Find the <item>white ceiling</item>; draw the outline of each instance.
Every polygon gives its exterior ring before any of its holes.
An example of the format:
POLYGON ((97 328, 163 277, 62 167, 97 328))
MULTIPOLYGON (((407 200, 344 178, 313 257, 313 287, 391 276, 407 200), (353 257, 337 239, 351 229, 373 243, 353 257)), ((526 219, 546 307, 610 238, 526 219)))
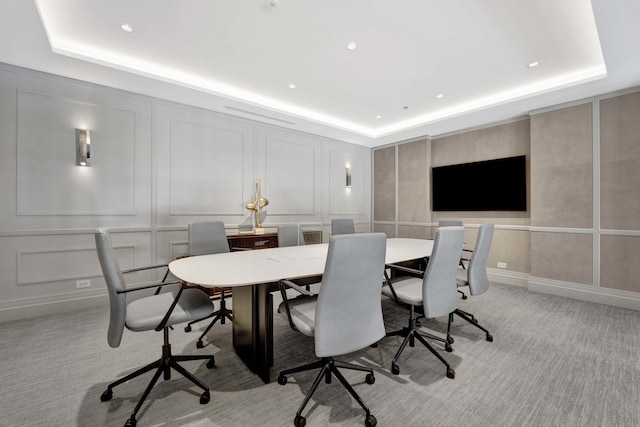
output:
POLYGON ((374 147, 427 134, 432 136, 523 115, 528 111, 640 84, 640 0, 366 0, 134 0, 0 0, 0 61, 154 96, 374 147), (120 29, 122 23, 130 24, 135 30, 129 34, 120 29), (345 48, 350 41, 357 44, 355 51, 345 48), (536 68, 526 66, 533 61, 540 61, 536 68))

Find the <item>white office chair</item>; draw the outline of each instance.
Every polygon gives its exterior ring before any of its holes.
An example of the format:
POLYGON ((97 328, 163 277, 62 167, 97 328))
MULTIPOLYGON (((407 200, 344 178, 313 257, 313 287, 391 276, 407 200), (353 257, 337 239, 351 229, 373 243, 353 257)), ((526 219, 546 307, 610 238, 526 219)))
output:
POLYGON ((297 224, 293 225, 282 225, 278 227, 278 247, 283 247, 303 245, 305 244, 305 242, 301 227, 297 224))
MULTIPOLYGON (((389 336, 399 335, 405 337, 392 361, 392 374, 399 374, 398 359, 408 343, 412 345, 416 338, 447 367, 446 374, 448 378, 455 379, 455 372, 448 363, 424 338, 434 339, 445 343, 445 351, 451 351, 450 345, 445 338, 438 337, 420 330, 416 323, 415 306, 422 306, 425 317, 432 318, 451 314, 458 306, 458 299, 456 291, 456 274, 463 244, 464 231, 462 227, 443 227, 437 229, 432 253, 422 278, 412 276, 408 277, 396 277, 383 286, 382 293, 401 303, 409 305, 410 311, 408 328, 386 334, 389 336)), ((398 266, 390 266, 399 270, 404 270, 416 274, 416 270, 398 266)))
POLYGON ((331 235, 349 234, 353 234, 356 232, 354 223, 353 219, 332 219, 331 224, 331 235))
MULTIPOLYGON (((223 221, 206 221, 204 222, 195 222, 189 223, 188 230, 189 254, 191 256, 214 254, 230 252, 229 246, 223 221)), ((204 348, 203 339, 212 327, 219 321, 224 325, 226 319, 232 320, 232 311, 226 307, 225 290, 223 286, 220 292, 220 309, 203 318, 189 322, 185 328, 185 332, 190 332, 194 323, 213 317, 213 319, 198 339, 196 344, 197 348, 204 348)))
MULTIPOLYGON (((472 296, 480 295, 487 291, 489 286, 489 281, 487 276, 486 267, 488 257, 494 233, 494 224, 484 224, 479 227, 476 243, 466 270, 459 269, 457 273, 457 287, 468 287, 472 296)), ((454 340, 450 335, 450 330, 454 314, 462 318, 471 324, 485 332, 487 341, 492 342, 493 337, 488 330, 481 326, 475 318, 474 315, 457 308, 454 312, 449 314, 448 328, 447 333, 447 341, 452 344, 454 340)))
POLYGON ((284 300, 278 309, 286 316, 292 329, 310 337, 315 337, 315 354, 322 360, 309 364, 280 372, 278 382, 282 385, 286 384, 288 375, 313 369, 321 368, 311 388, 297 411, 294 421, 296 427, 304 426, 306 422, 302 412, 323 378, 329 384, 333 374, 366 412, 365 425, 369 427, 377 425, 376 419, 337 368, 350 369, 367 372, 366 379, 367 384, 373 384, 375 379, 372 369, 335 360, 334 357, 354 352, 367 347, 379 341, 385 335, 380 298, 380 279, 383 274, 386 249, 386 236, 382 233, 370 233, 336 236, 331 236, 326 263, 319 294, 316 295, 287 280, 280 281, 280 288, 284 300), (286 287, 296 289, 302 296, 289 300, 286 293, 286 287))
POLYGON ((213 311, 213 305, 207 296, 198 289, 184 289, 179 281, 153 283, 127 288, 123 277, 124 273, 167 267, 166 265, 138 268, 121 271, 114 253, 108 231, 100 228, 95 235, 96 249, 108 290, 110 303, 110 319, 107 339, 109 346, 114 348, 119 346, 125 327, 133 332, 154 331, 163 331, 164 342, 160 359, 110 384, 101 396, 101 402, 112 400, 114 387, 154 369, 155 373, 124 427, 135 427, 137 413, 162 373, 165 380, 170 380, 171 367, 204 391, 200 397, 200 404, 207 404, 210 399, 209 388, 177 363, 178 361, 208 360, 206 367, 211 369, 215 364, 214 355, 200 355, 196 356, 172 355, 169 340, 169 328, 176 324, 207 316, 213 311), (125 293, 177 284, 181 286, 176 290, 145 297, 127 303, 125 293))

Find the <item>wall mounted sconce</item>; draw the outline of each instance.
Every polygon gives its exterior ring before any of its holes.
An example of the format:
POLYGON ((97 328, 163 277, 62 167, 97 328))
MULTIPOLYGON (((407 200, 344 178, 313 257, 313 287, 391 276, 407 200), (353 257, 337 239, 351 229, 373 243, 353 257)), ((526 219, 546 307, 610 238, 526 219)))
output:
POLYGON ((76 165, 81 166, 90 166, 90 151, 91 135, 91 131, 86 129, 76 129, 76 165))
POLYGON ((351 169, 350 167, 346 167, 346 188, 351 188, 351 169))

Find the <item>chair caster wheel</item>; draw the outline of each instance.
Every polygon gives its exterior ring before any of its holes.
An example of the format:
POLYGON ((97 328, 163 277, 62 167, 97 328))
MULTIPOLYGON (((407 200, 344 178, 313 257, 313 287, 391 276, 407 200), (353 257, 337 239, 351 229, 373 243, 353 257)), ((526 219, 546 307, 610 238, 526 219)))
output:
POLYGON ((297 427, 304 427, 306 424, 306 418, 300 415, 296 415, 295 419, 294 420, 294 426, 297 427))
POLYGON ((282 385, 286 385, 287 383, 287 377, 283 375, 280 375, 278 378, 278 384, 282 385))
POLYGON ((452 352, 452 348, 450 344, 447 342, 445 342, 445 351, 448 352, 452 352))
POLYGON ((450 336, 447 336, 447 341, 449 344, 453 344, 454 342, 454 338, 450 336))
POLYGON ((184 332, 191 332, 192 329, 191 326, 186 326, 184 330, 186 331, 184 332))
POLYGON ((394 375, 398 375, 400 371, 398 365, 397 365, 394 363, 392 363, 392 366, 391 371, 394 375))
POLYGON ((487 333, 486 340, 486 341, 491 342, 493 342, 493 338, 492 335, 488 334, 487 333))
POLYGON ((210 399, 210 393, 207 391, 203 393, 200 398, 200 404, 205 404, 209 403, 210 399))
POLYGON ((215 360, 214 356, 211 356, 211 357, 208 361, 206 365, 207 368, 210 369, 214 367, 215 365, 215 360))
POLYGON ((113 395, 112 389, 108 388, 108 389, 104 391, 100 397, 100 400, 103 402, 111 400, 111 399, 113 395))
POLYGON ((369 373, 371 374, 367 374, 365 380, 367 384, 374 384, 375 382, 375 377, 373 373, 369 373))
POLYGON ((202 341, 198 341, 196 344, 196 347, 200 349, 203 348, 204 348, 204 343, 202 341))
POLYGON ((377 424, 377 419, 371 414, 367 416, 365 420, 365 426, 368 427, 375 427, 377 424))
POLYGON ((451 379, 454 379, 455 377, 455 372, 452 368, 448 367, 447 368, 447 372, 446 376, 451 379))
POLYGON ((132 416, 131 416, 127 421, 124 426, 125 427, 135 427, 137 423, 136 419, 132 416))

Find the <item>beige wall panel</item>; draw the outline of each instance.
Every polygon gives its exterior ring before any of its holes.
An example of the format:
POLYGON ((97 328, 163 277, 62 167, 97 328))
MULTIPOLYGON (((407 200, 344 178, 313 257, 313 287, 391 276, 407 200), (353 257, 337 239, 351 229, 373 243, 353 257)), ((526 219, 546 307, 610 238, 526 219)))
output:
POLYGON ((593 236, 589 234, 531 232, 531 276, 569 282, 592 285, 593 281, 593 236))
POLYGON ((395 146, 374 151, 374 221, 395 221, 395 146))
MULTIPOLYGON (((497 268, 497 262, 503 262, 507 263, 507 270, 517 272, 526 273, 530 273, 531 269, 530 260, 530 234, 528 230, 507 230, 497 229, 495 230, 487 265, 490 268, 497 268)), ((475 236, 474 238, 473 245, 467 244, 467 247, 473 248, 475 244, 475 236)), ((472 231, 477 237, 477 228, 472 231)), ((468 233, 465 230, 465 239, 468 233)))
POLYGON ((432 227, 420 226, 416 226, 398 225, 398 237, 403 238, 429 239, 432 239, 432 227))
POLYGON ((601 235, 601 264, 600 269, 601 275, 600 282, 600 286, 604 288, 609 288, 635 292, 640 292, 640 263, 637 262, 637 254, 640 253, 640 237, 634 236, 615 236, 601 235))
POLYGON ((531 216, 531 224, 535 226, 547 226, 581 228, 589 228, 593 226, 593 153, 592 104, 588 103, 531 116, 531 156, 530 160, 531 216))
POLYGON ((591 228, 593 224, 593 173, 591 165, 567 165, 559 167, 543 167, 532 170, 532 185, 531 204, 532 210, 531 225, 540 226, 582 228, 591 228))
POLYGON ((398 145, 398 221, 407 222, 427 222, 429 217, 428 213, 430 193, 429 177, 430 169, 428 162, 428 151, 429 145, 427 140, 398 145))
POLYGON ((432 141, 432 166, 439 166, 460 163, 464 163, 529 154, 530 129, 529 120, 525 119, 506 124, 485 128, 439 138, 432 141))
POLYGON ((391 238, 396 237, 395 232, 395 225, 387 224, 374 224, 373 227, 373 231, 376 232, 381 232, 386 234, 388 238, 391 238))
POLYGON ((601 227, 605 229, 640 229, 640 184, 640 93, 630 94, 604 100, 600 102, 600 133, 601 185, 601 227))

